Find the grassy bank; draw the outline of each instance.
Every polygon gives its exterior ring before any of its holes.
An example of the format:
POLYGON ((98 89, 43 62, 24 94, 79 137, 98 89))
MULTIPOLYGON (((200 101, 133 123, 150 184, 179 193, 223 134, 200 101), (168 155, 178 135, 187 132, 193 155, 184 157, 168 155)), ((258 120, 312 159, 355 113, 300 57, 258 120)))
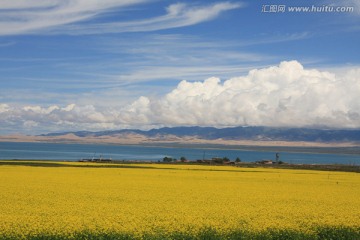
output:
MULTIPOLYGON (((73 164, 76 162, 64 161, 60 162, 51 160, 0 160, 0 165, 22 166, 45 167, 83 167, 90 168, 88 167, 99 168, 161 168, 165 169, 172 165, 175 166, 187 165, 200 166, 207 166, 210 164, 188 163, 164 163, 152 162, 150 166, 148 162, 114 161, 110 163, 99 163, 89 164, 85 163, 73 164), (154 165, 158 165, 157 167, 154 165)), ((356 165, 328 164, 275 164, 271 165, 251 163, 242 162, 242 163, 233 166, 233 167, 244 168, 260 168, 285 169, 306 170, 329 171, 354 172, 360 173, 360 166, 356 165)), ((214 166, 225 166, 223 165, 211 165, 214 166)))

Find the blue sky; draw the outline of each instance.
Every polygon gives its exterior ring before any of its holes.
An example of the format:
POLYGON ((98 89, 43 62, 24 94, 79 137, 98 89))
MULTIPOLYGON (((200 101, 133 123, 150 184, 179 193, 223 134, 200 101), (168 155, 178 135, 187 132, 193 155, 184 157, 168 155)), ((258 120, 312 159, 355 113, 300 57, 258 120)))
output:
POLYGON ((0 7, 0 134, 19 133, 35 134, 52 131, 116 129, 125 128, 146 128, 183 125, 224 126, 244 125, 345 127, 360 128, 360 108, 355 99, 360 90, 357 83, 360 63, 360 4, 357 0, 259 1, 224 1, 98 0, 40 0, 30 3, 24 0, 3 0, 0 7), (288 7, 298 6, 306 6, 354 7, 352 12, 290 12, 288 7), (285 12, 261 12, 270 5, 285 5, 285 12), (305 107, 299 107, 307 98, 316 99, 305 107), (253 92, 264 97, 261 102, 248 92, 253 92), (298 117, 278 119, 279 113, 285 116, 292 115, 298 117), (328 93, 334 96, 334 102, 327 102, 328 93), (318 85, 324 92, 314 91, 318 85), (292 78, 296 71, 298 78, 292 78), (303 89, 299 93, 294 89, 303 89), (222 114, 229 117, 217 117, 222 114), (262 112, 263 106, 268 110, 262 112))

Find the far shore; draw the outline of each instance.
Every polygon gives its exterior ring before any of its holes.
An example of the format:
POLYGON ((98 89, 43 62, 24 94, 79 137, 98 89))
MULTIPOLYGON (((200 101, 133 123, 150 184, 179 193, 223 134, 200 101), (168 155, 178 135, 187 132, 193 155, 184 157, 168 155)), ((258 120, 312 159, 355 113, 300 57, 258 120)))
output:
POLYGON ((193 148, 210 149, 232 149, 239 150, 262 151, 290 152, 313 153, 346 154, 353 154, 360 155, 360 142, 333 142, 329 143, 323 142, 310 142, 288 141, 262 141, 240 140, 229 140, 221 139, 211 140, 188 137, 163 136, 160 138, 147 138, 142 135, 128 134, 129 135, 98 137, 93 136, 85 137, 79 137, 73 134, 68 134, 60 136, 36 136, 14 135, 0 136, 0 142, 14 142, 49 143, 74 144, 93 144, 126 145, 137 145, 147 147, 193 148))
POLYGON ((280 147, 321 147, 328 148, 335 147, 339 148, 342 147, 360 147, 360 142, 315 142, 293 141, 270 141, 238 140, 218 139, 212 140, 189 137, 164 136, 157 138, 147 138, 141 135, 130 134, 119 136, 113 136, 97 137, 93 136, 85 137, 79 137, 73 134, 67 134, 60 136, 42 136, 20 135, 0 135, 0 142, 35 142, 58 143, 77 143, 100 144, 114 144, 125 145, 134 144, 138 145, 145 144, 187 144, 214 145, 237 146, 247 146, 280 147))

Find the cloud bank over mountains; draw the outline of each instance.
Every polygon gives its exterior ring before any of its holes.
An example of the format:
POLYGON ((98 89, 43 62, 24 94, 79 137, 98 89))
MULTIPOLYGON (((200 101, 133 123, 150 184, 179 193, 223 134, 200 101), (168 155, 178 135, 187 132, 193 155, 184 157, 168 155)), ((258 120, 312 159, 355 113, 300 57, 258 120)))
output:
POLYGON ((142 96, 132 103, 128 105, 115 108, 102 108, 91 105, 79 105, 72 103, 65 107, 55 106, 16 106, 6 103, 0 103, 0 124, 4 128, 3 132, 31 132, 42 133, 50 131, 83 130, 95 130, 129 128, 137 128, 146 129, 165 126, 187 126, 191 125, 224 127, 229 126, 262 126, 285 127, 360 128, 360 80, 359 82, 360 68, 353 68, 340 74, 314 69, 305 69, 298 61, 285 61, 276 66, 252 70, 245 76, 236 77, 223 81, 216 77, 212 77, 200 82, 181 81, 176 88, 160 98, 154 98, 142 96))

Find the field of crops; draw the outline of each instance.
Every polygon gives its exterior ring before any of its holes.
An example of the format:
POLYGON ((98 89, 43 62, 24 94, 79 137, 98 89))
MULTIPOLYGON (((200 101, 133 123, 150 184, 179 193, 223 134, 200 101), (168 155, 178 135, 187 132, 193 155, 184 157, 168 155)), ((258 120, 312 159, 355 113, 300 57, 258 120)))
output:
POLYGON ((293 239, 360 239, 360 173, 318 171, 228 167, 222 166, 207 166, 144 164, 119 164, 61 163, 51 164, 46 162, 39 164, 23 162, 19 165, 15 165, 0 160, 0 239, 134 239, 293 239))

